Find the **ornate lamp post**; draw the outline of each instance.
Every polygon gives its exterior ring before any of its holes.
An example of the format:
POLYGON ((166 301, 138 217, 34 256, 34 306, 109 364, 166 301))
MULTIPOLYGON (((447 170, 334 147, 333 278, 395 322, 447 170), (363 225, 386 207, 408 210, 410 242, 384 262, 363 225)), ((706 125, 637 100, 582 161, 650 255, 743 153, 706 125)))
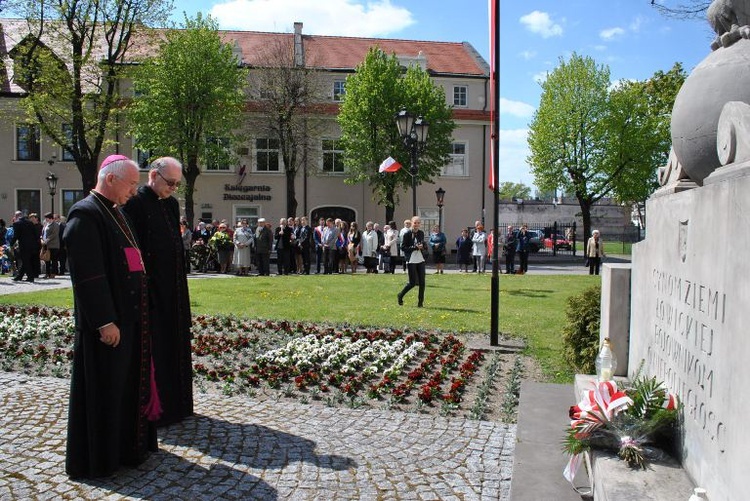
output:
POLYGON ((396 114, 395 119, 399 134, 405 146, 409 151, 410 155, 410 174, 412 177, 413 206, 412 215, 417 215, 416 189, 418 168, 418 156, 424 149, 427 140, 429 123, 424 120, 422 116, 416 116, 403 109, 396 114))
POLYGON ((441 187, 435 191, 437 203, 439 210, 439 228, 442 232, 443 227, 442 220, 445 191, 441 187))
MULTIPOLYGON (((56 193, 58 178, 53 172, 49 171, 45 179, 48 183, 49 193, 51 197, 51 211, 54 215, 54 198, 56 193)), ((56 157, 54 154, 47 162, 51 169, 55 161, 56 157)))

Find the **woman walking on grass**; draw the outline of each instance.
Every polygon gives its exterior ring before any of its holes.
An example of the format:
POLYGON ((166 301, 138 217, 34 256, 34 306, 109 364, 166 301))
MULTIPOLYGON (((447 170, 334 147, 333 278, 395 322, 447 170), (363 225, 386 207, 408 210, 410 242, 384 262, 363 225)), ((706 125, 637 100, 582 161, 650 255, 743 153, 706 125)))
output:
POLYGON ((421 221, 417 215, 411 218, 411 231, 406 232, 403 237, 401 248, 404 253, 407 264, 408 279, 408 283, 397 296, 399 306, 403 304, 403 298, 413 287, 418 286, 418 307, 423 307, 424 300, 425 280, 425 259, 422 251, 426 249, 427 244, 425 240, 424 232, 420 229, 421 221))

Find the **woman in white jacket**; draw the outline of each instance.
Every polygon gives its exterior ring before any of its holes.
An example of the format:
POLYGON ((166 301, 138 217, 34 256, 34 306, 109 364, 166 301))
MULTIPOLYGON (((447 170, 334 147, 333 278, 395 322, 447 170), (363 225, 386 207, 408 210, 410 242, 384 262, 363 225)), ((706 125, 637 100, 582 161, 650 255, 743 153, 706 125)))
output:
POLYGON ((477 269, 477 273, 485 273, 485 264, 487 252, 486 242, 487 238, 483 225, 480 224, 476 226, 475 231, 472 237, 472 253, 477 269))
POLYGON ((378 238, 377 232, 373 228, 373 222, 369 221, 366 224, 366 231, 362 232, 361 246, 364 265, 367 270, 367 273, 377 273, 377 260, 378 238))
POLYGON ((586 255, 589 266, 589 275, 599 275, 600 267, 603 257, 605 257, 604 250, 604 245, 602 239, 601 240, 599 230, 593 230, 592 235, 589 239, 587 244, 586 255))

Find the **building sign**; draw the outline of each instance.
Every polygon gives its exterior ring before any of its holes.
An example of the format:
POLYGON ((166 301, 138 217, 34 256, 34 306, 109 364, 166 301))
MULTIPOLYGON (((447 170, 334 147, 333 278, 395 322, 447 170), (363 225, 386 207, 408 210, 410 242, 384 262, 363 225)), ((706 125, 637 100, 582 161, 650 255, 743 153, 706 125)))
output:
POLYGON ((252 185, 244 186, 240 184, 225 184, 224 189, 223 200, 256 202, 261 201, 272 201, 272 196, 270 195, 271 187, 267 185, 252 185))

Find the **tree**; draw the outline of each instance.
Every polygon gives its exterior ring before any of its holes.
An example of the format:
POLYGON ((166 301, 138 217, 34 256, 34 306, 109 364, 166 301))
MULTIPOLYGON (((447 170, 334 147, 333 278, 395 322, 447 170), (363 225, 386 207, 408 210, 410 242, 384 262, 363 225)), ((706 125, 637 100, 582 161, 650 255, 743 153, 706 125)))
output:
POLYGON ((522 183, 501 182, 498 187, 499 198, 503 200, 526 199, 531 199, 531 188, 522 183))
POLYGON ((145 40, 137 35, 148 26, 165 23, 172 7, 170 0, 89 0, 81 2, 58 2, 48 3, 41 0, 33 0, 21 4, 30 34, 11 51, 17 80, 28 94, 20 102, 29 120, 38 124, 42 132, 71 155, 81 175, 83 189, 87 192, 95 185, 100 153, 106 144, 108 131, 121 103, 119 94, 121 74, 137 40, 145 40))
POLYGON ((410 189, 412 180, 409 171, 409 153, 398 134, 394 119, 395 115, 402 107, 417 115, 422 115, 429 124, 429 132, 426 146, 419 156, 418 183, 431 182, 449 160, 451 144, 451 135, 455 125, 451 117, 451 108, 446 104, 444 91, 432 81, 427 72, 415 65, 408 67, 405 74, 395 55, 388 55, 375 46, 369 50, 365 59, 346 80, 346 92, 338 117, 338 122, 342 131, 342 140, 348 184, 367 182, 373 189, 373 199, 385 207, 385 221, 392 221, 395 206, 399 203, 397 191, 410 189), (393 173, 379 174, 378 169, 381 162, 389 156, 400 159, 405 168, 393 173))
POLYGON ((223 43, 219 35, 217 22, 210 17, 203 17, 200 13, 193 19, 185 18, 184 29, 168 31, 156 55, 146 59, 133 72, 134 98, 128 109, 128 121, 130 130, 140 149, 178 158, 184 165, 186 217, 192 225, 194 217, 194 193, 196 180, 203 166, 214 164, 225 165, 231 161, 231 145, 236 142, 236 130, 240 127, 245 99, 244 90, 247 84, 247 71, 240 67, 230 44, 223 43))
POLYGON ((670 7, 658 2, 657 0, 650 0, 653 7, 654 7, 666 16, 686 19, 689 18, 705 18, 705 14, 712 0, 690 0, 689 3, 677 5, 670 7))
POLYGON ((648 80, 626 83, 611 93, 610 100, 613 105, 611 115, 619 118, 610 125, 624 135, 628 134, 619 143, 623 149, 638 148, 640 155, 633 155, 637 160, 629 170, 627 175, 615 180, 614 195, 620 202, 637 207, 641 224, 644 216, 641 212, 646 200, 658 187, 657 172, 658 168, 666 164, 671 146, 671 114, 676 96, 688 75, 680 63, 676 63, 668 72, 658 71, 648 80))
POLYGON ((324 92, 318 69, 314 65, 314 61, 305 61, 303 55, 295 52, 293 37, 276 38, 262 51, 258 60, 265 61, 265 66, 254 72, 253 80, 260 96, 258 107, 265 120, 260 127, 264 132, 277 141, 285 172, 287 197, 286 204, 287 216, 297 215, 296 182, 298 171, 311 147, 307 139, 314 136, 319 124, 314 117, 317 110, 316 104, 324 100, 324 92))
POLYGON ((574 53, 567 62, 563 60, 542 85, 543 89, 540 105, 530 124, 529 144, 531 153, 528 159, 538 185, 543 191, 561 188, 566 193, 574 194, 581 208, 585 239, 591 234, 591 206, 604 197, 613 196, 631 201, 644 199, 653 191, 656 168, 662 164, 669 150, 668 113, 669 93, 655 90, 666 86, 665 81, 677 78, 682 66, 677 65, 663 78, 657 78, 650 82, 622 83, 610 90, 609 69, 605 66, 597 66, 594 60, 574 53))

